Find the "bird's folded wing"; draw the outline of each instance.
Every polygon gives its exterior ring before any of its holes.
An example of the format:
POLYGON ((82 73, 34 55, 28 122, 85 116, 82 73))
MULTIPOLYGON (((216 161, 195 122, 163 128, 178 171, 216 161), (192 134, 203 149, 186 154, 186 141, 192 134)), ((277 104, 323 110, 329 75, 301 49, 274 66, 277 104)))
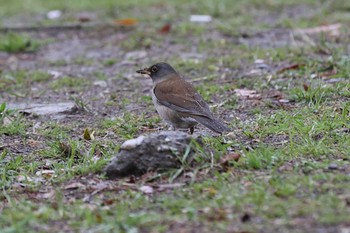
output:
POLYGON ((179 112, 212 118, 212 115, 208 106, 199 94, 195 90, 191 84, 180 78, 174 78, 166 80, 166 82, 161 82, 157 84, 153 91, 159 103, 171 109, 179 112))

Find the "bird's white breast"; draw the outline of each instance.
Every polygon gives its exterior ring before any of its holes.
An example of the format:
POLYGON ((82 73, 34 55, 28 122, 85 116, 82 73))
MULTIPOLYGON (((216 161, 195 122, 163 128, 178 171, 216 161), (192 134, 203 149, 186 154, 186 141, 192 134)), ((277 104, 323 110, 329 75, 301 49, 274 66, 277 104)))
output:
POLYGON ((154 90, 152 90, 152 100, 158 113, 164 121, 176 128, 188 128, 193 126, 197 124, 196 120, 190 117, 180 117, 178 113, 175 111, 159 103, 154 93, 154 90))

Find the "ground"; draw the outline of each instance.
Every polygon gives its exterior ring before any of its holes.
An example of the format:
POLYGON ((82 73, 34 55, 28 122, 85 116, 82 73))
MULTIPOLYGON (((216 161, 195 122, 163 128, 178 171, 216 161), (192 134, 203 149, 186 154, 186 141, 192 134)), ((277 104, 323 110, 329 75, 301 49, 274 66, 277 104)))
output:
POLYGON ((322 1, 305 0, 283 1, 231 0, 181 1, 166 2, 157 0, 133 1, 67 1, 10 1, 0 0, 1 31, 0 36, 0 164, 0 227, 3 232, 343 232, 350 232, 350 122, 349 117, 350 79, 350 2, 346 0, 322 1), (168 62, 189 81, 193 83, 218 117, 225 121, 232 130, 227 134, 218 136, 202 126, 196 128, 196 134, 202 135, 204 146, 197 145, 194 160, 190 165, 185 161, 180 169, 159 173, 153 170, 143 176, 111 180, 105 178, 102 171, 110 159, 117 154, 123 141, 143 134, 168 129, 156 113, 150 97, 151 80, 134 72, 160 61, 168 62), (45 112, 49 103, 57 107, 60 102, 66 110, 52 114, 38 114, 29 109, 15 110, 26 104, 42 104, 45 112), (190 15, 211 15, 211 22, 190 22, 190 15), (47 13, 58 9, 62 15, 56 19, 49 19, 47 13))

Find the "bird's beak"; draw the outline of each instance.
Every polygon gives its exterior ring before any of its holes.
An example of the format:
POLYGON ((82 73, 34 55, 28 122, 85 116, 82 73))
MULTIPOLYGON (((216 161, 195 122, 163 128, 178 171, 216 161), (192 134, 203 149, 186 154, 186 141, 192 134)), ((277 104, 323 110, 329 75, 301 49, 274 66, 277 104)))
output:
POLYGON ((151 73, 148 68, 143 68, 145 69, 138 70, 135 72, 142 74, 151 75, 151 73))

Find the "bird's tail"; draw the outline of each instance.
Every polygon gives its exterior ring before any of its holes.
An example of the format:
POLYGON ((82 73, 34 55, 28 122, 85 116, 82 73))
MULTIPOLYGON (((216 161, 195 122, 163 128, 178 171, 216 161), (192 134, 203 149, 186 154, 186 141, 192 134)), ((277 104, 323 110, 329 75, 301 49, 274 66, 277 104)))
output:
POLYGON ((231 130, 223 123, 223 122, 219 120, 214 118, 210 118, 202 116, 192 116, 196 121, 210 129, 215 132, 218 133, 222 134, 223 132, 231 130))

